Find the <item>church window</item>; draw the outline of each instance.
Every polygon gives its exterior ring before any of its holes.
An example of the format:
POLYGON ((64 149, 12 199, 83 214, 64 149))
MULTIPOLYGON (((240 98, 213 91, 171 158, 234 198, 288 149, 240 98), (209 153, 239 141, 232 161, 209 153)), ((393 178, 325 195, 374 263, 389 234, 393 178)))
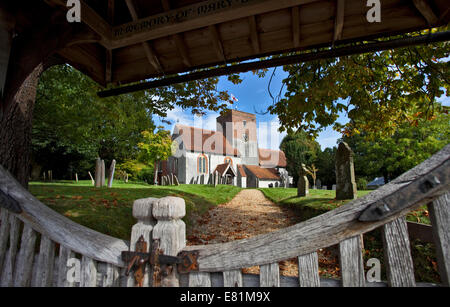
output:
POLYGON ((207 157, 204 155, 200 155, 198 158, 198 173, 203 174, 203 173, 207 173, 207 157))

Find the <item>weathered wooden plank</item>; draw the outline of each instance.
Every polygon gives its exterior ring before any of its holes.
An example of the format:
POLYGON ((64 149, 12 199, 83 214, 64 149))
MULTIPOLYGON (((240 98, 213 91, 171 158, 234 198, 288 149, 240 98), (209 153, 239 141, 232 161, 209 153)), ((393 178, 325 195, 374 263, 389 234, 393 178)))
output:
POLYGON ((417 208, 442 194, 448 186, 448 180, 444 178, 440 185, 426 193, 417 193, 417 183, 423 182, 423 177, 436 168, 443 167, 450 157, 450 144, 426 161, 396 179, 365 196, 350 202, 332 211, 293 226, 277 231, 251 238, 220 244, 215 244, 203 246, 188 246, 183 250, 199 250, 199 271, 218 272, 268 263, 280 261, 313 252, 319 249, 337 244, 347 238, 368 232, 396 219, 417 208), (402 188, 407 191, 411 186, 415 189, 410 191, 412 198, 402 199, 407 206, 382 221, 362 222, 357 219, 368 206, 396 193, 402 188))
POLYGON ((6 80, 8 66, 10 53, 12 42, 12 34, 11 30, 0 22, 0 47, 1 45, 0 52, 0 98, 4 92, 4 88, 6 80))
POLYGON ((18 183, 4 168, 0 166, 0 189, 12 197, 18 202, 24 213, 18 216, 19 219, 31 225, 36 232, 47 235, 53 242, 63 242, 66 247, 73 251, 87 256, 99 261, 110 263, 123 267, 124 265, 121 259, 121 252, 129 249, 129 243, 100 233, 78 224, 52 210, 47 206, 41 203, 18 183))
POLYGON ((32 286, 37 287, 47 287, 51 286, 53 278, 53 271, 55 252, 55 243, 48 237, 44 235, 41 235, 40 249, 36 265, 36 274, 32 282, 32 286))
POLYGON ((293 42, 294 48, 298 48, 300 45, 300 28, 299 11, 299 7, 297 6, 292 8, 291 16, 292 22, 292 30, 293 42))
POLYGON ((342 284, 345 287, 364 287, 365 283, 364 268, 361 248, 362 244, 360 235, 346 239, 339 244, 340 258, 340 268, 341 272, 342 284))
POLYGON ((333 38, 333 42, 334 42, 341 39, 342 37, 343 28, 344 24, 344 19, 345 11, 344 13, 345 5, 345 0, 336 0, 336 9, 335 24, 333 38))
POLYGON ((254 52, 256 53, 260 53, 261 51, 260 42, 257 28, 256 21, 256 17, 254 16, 249 16, 248 19, 250 30, 250 38, 254 52))
POLYGON ((393 287, 409 287, 416 286, 414 275, 414 271, 407 228, 406 219, 402 217, 384 225, 382 229, 382 234, 384 246, 385 260, 387 271, 389 285, 393 287))
POLYGON ((227 287, 243 287, 242 271, 239 269, 237 270, 225 271, 223 272, 223 276, 224 286, 227 287))
POLYGON ((211 287, 211 284, 210 273, 204 272, 191 272, 189 275, 189 287, 211 287))
POLYGON ((91 258, 84 256, 82 256, 81 265, 81 272, 80 287, 96 287, 97 283, 97 274, 96 261, 91 258))
POLYGON ((450 193, 446 193, 431 204, 428 205, 435 244, 438 263, 441 280, 441 282, 447 286, 450 286, 450 193))
POLYGON ((60 245, 59 255, 58 260, 58 270, 57 283, 57 287, 74 287, 75 283, 71 281, 68 280, 67 275, 70 268, 68 266, 68 260, 71 259, 75 258, 75 254, 69 249, 65 247, 62 245, 60 245))
POLYGON ((427 1, 423 0, 413 0, 414 5, 417 9, 427 21, 429 25, 433 25, 437 23, 439 19, 433 11, 427 1))
POLYGON ((220 37, 220 35, 215 25, 212 25, 208 27, 210 32, 211 38, 212 43, 214 47, 214 49, 217 55, 217 58, 221 61, 226 61, 226 59, 222 43, 220 37))
POLYGON ((313 252, 305 255, 299 256, 298 259, 299 283, 300 287, 320 287, 320 282, 318 262, 318 256, 317 252, 313 252))
POLYGON ((119 268, 111 264, 106 264, 106 275, 103 281, 103 287, 117 287, 119 284, 119 268))
POLYGON ((278 263, 274 263, 270 264, 262 265, 260 267, 260 286, 263 287, 279 287, 280 285, 280 278, 279 267, 278 263))
POLYGON ((9 213, 6 209, 0 208, 0 281, 2 277, 3 267, 3 265, 7 251, 7 245, 9 238, 10 225, 9 220, 9 213))
POLYGON ((30 286, 32 275, 33 264, 35 251, 35 246, 36 242, 37 234, 28 224, 25 224, 22 234, 21 241, 21 245, 19 253, 17 258, 15 267, 14 286, 17 287, 26 287, 30 286))
POLYGON ((8 223, 10 224, 9 237, 9 248, 6 255, 6 259, 4 261, 3 269, 0 284, 3 287, 9 287, 13 286, 15 265, 16 257, 18 250, 18 246, 20 226, 21 221, 17 219, 16 216, 11 214, 8 219, 8 223))

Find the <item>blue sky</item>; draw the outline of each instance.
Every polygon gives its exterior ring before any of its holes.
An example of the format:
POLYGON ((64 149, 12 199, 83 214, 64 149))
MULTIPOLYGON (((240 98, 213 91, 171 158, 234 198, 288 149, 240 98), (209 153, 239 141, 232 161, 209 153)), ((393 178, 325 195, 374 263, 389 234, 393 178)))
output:
MULTIPOLYGON (((226 77, 221 77, 218 86, 218 90, 227 90, 237 98, 239 102, 235 102, 232 107, 238 110, 251 113, 256 113, 259 147, 264 148, 278 149, 281 141, 286 133, 279 133, 278 130, 280 124, 276 115, 266 114, 257 114, 266 112, 268 106, 273 103, 268 91, 269 82, 273 69, 270 69, 265 78, 260 78, 254 75, 250 72, 241 75, 243 82, 237 85, 235 85, 228 81, 226 77)), ((173 126, 178 122, 182 124, 205 128, 203 129, 215 130, 215 119, 220 114, 213 112, 208 112, 203 118, 195 117, 187 110, 184 111, 180 107, 168 112, 167 119, 171 121, 173 125, 168 125, 155 118, 156 125, 161 125, 173 132, 173 126)), ((342 135, 331 128, 333 127, 328 127, 321 132, 316 140, 321 146, 322 150, 328 147, 337 146, 336 142, 342 135)), ((271 83, 271 89, 272 95, 278 94, 283 80, 287 75, 280 66, 278 67, 271 83)), ((345 113, 341 113, 338 121, 343 124, 349 121, 345 113)), ((443 97, 439 100, 445 105, 450 106, 450 97, 443 97)))

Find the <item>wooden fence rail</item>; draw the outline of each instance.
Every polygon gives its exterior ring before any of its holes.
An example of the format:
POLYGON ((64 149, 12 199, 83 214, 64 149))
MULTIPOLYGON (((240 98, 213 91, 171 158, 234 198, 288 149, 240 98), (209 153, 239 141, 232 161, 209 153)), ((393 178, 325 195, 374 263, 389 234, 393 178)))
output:
POLYGON ((45 286, 84 287, 137 286, 134 275, 125 276, 126 265, 121 258, 123 251, 133 251, 141 235, 147 243, 146 252, 151 252, 156 239, 164 255, 175 256, 181 252, 197 252, 197 268, 188 274, 179 274, 174 266, 165 267, 163 272, 155 271, 148 264, 142 282, 142 286, 232 286, 384 286, 386 283, 372 283, 365 280, 362 258, 362 234, 381 227, 388 277, 387 284, 391 286, 416 286, 405 215, 412 210, 428 204, 442 283, 448 286, 450 278, 450 188, 450 144, 431 158, 375 191, 327 213, 285 229, 251 238, 221 244, 186 246, 185 224, 182 220, 185 214, 185 204, 183 199, 174 197, 140 199, 135 201, 132 212, 138 222, 133 228, 130 242, 104 235, 75 223, 49 209, 24 189, 0 165, 0 282, 0 286, 45 286), (317 250, 334 245, 339 245, 341 281, 319 279, 317 250), (298 257, 299 278, 280 277, 279 261, 298 257), (260 266, 260 275, 242 274, 241 268, 260 266), (5 208, 17 208, 12 211, 5 208))

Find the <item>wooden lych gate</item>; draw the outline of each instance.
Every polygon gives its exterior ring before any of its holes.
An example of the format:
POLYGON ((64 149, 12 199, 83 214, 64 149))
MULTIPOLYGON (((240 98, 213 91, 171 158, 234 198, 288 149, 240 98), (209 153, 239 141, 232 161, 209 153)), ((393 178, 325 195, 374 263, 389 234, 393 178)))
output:
POLYGON ((327 213, 285 229, 251 238, 221 244, 186 246, 185 224, 181 219, 185 214, 184 199, 173 197, 139 199, 133 204, 133 214, 138 223, 133 226, 130 243, 104 235, 77 224, 51 210, 26 191, 4 169, 0 168, 0 197, 2 206, 0 217, 0 286, 103 286, 224 286, 229 287, 258 286, 382 286, 386 283, 367 283, 364 272, 361 235, 377 228, 381 228, 384 246, 388 280, 387 284, 391 286, 416 286, 406 220, 404 216, 410 211, 427 204, 429 209, 442 284, 449 286, 450 270, 450 195, 449 191, 450 175, 450 144, 426 161, 375 191, 327 213), (341 280, 327 280, 319 278, 317 250, 339 244, 341 280), (298 256, 299 278, 280 276, 278 262, 298 256), (260 267, 260 275, 242 274, 241 269, 256 265, 260 267), (35 245, 39 240, 38 253, 35 245))
MULTIPOLYGON (((450 40, 450 32, 403 36, 393 40, 375 40, 446 25, 450 20, 450 2, 446 0, 380 0, 380 22, 370 19, 366 0, 185 0, 80 0, 80 23, 67 23, 67 2, 62 0, 25 1, 0 1, 0 109, 1 136, 16 143, 9 149, 11 156, 22 159, 21 148, 26 147, 32 112, 21 109, 34 99, 37 77, 46 67, 59 63, 68 63, 102 85, 119 85, 155 78, 149 81, 104 91, 101 97, 204 78, 319 59, 450 40), (272 55, 282 56, 238 64, 231 64, 272 55), (25 129, 14 129, 19 123, 25 129)), ((130 242, 104 235, 77 224, 51 210, 36 199, 0 165, 0 286, 135 286, 137 281, 144 286, 373 286, 385 284, 365 282, 361 248, 361 235, 377 228, 382 230, 389 286, 415 286, 415 282, 405 214, 423 205, 429 206, 442 284, 449 286, 450 258, 449 168, 450 144, 443 150, 413 169, 368 195, 320 216, 282 230, 239 241, 203 246, 185 246, 184 201, 178 198, 144 199, 135 201, 133 212, 138 222, 133 228, 130 242), (319 279, 317 250, 339 244, 341 281, 319 279), (280 277, 278 262, 298 256, 299 278, 280 277), (245 275, 240 269, 259 265, 261 275, 245 275), (129 261, 135 264, 127 276, 129 261)), ((11 171, 27 161, 25 152, 23 163, 12 163, 13 158, 2 160, 11 171)), ((14 174, 23 183, 27 183, 27 173, 14 174)))

